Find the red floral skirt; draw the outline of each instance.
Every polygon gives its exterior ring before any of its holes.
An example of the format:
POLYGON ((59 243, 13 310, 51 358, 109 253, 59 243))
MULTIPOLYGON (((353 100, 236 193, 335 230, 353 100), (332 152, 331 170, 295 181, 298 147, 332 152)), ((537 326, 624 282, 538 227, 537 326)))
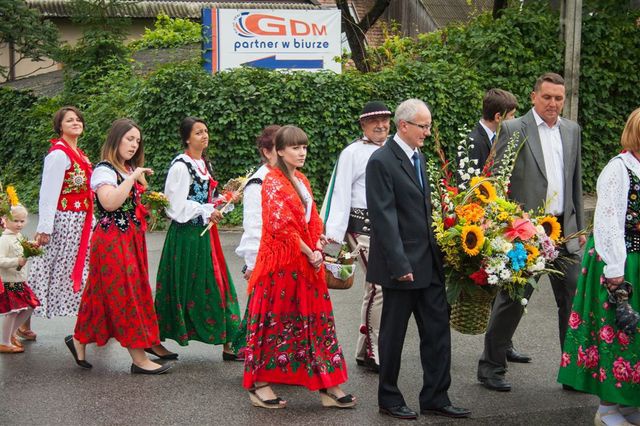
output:
POLYGON ((112 224, 105 232, 100 225, 95 227, 92 237, 89 266, 89 274, 81 302, 75 329, 75 338, 83 344, 92 343, 102 346, 113 336, 123 347, 134 349, 146 348, 159 344, 159 332, 151 289, 148 279, 148 269, 145 233, 131 222, 126 232, 122 232, 112 224))
POLYGON ((243 386, 248 389, 256 382, 265 382, 304 386, 313 391, 338 385, 347 381, 347 369, 342 350, 337 340, 331 302, 322 271, 318 274, 305 265, 306 259, 300 261, 303 266, 289 265, 262 276, 256 281, 248 310, 247 329, 247 348, 245 352, 245 366, 243 386))
POLYGON ((41 304, 26 282, 20 282, 18 283, 4 283, 4 292, 0 293, 0 314, 6 314, 20 311, 26 309, 34 309, 41 304))

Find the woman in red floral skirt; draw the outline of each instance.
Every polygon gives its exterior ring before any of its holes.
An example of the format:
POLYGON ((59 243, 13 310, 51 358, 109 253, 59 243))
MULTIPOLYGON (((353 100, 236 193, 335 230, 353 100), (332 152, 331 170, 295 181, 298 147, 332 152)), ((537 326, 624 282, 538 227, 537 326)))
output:
POLYGON ((173 359, 177 357, 160 345, 158 327, 149 280, 145 234, 146 224, 145 220, 146 212, 139 198, 146 186, 145 175, 151 174, 153 170, 143 167, 144 159, 143 145, 139 128, 132 120, 120 119, 113 122, 102 150, 102 161, 95 167, 91 180, 91 186, 97 197, 97 223, 92 236, 89 266, 89 277, 82 297, 74 334, 66 337, 65 342, 80 367, 91 368, 91 364, 85 360, 85 345, 92 342, 102 347, 112 336, 128 349, 132 358, 131 373, 150 374, 160 374, 169 369, 170 364, 160 365, 148 359, 144 349, 149 349, 162 358, 173 359))
POLYGON ((321 249, 325 241, 321 233, 323 226, 312 197, 312 192, 307 178, 297 170, 305 164, 308 140, 306 134, 299 128, 289 125, 281 128, 275 135, 275 143, 278 156, 277 164, 265 177, 262 190, 263 231, 255 267, 249 283, 254 292, 250 302, 247 324, 247 346, 245 357, 244 387, 248 389, 253 405, 265 408, 284 408, 287 402, 276 396, 269 385, 274 383, 304 386, 312 391, 320 391, 322 405, 344 408, 355 406, 355 397, 346 394, 339 386, 347 380, 347 370, 342 350, 337 340, 331 301, 325 281, 321 249))

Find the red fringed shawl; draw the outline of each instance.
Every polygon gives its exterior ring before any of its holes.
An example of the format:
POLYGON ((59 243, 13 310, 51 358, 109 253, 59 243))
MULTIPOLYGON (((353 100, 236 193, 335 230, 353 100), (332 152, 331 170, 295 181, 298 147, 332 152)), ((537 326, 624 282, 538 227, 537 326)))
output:
MULTIPOLYGON (((323 225, 314 201, 311 203, 312 209, 310 221, 306 224, 305 215, 305 208, 298 194, 291 183, 279 168, 273 168, 265 177, 262 187, 262 212, 263 224, 262 235, 255 268, 252 274, 249 284, 249 293, 257 281, 264 275, 293 263, 297 263, 300 270, 318 275, 324 282, 324 268, 315 271, 311 266, 307 258, 301 251, 299 242, 301 238, 313 251, 323 230, 323 225)), ((294 176, 302 181, 310 194, 312 193, 308 179, 297 170, 294 176)))

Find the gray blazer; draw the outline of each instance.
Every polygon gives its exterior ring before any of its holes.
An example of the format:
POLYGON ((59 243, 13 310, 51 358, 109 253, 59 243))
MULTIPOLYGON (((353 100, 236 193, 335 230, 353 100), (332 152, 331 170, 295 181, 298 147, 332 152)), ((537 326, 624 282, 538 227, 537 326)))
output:
MULTIPOLYGON (((512 120, 503 122, 496 148, 496 164, 503 157, 507 142, 515 132, 519 132, 519 141, 522 145, 514 166, 510 188, 510 198, 522 204, 525 210, 538 209, 546 203, 547 180, 545 165, 539 134, 532 109, 523 116, 512 120)), ((562 117, 559 124, 563 150, 564 174, 564 222, 562 226, 564 236, 584 228, 581 162, 581 130, 578 124, 562 117)), ((580 247, 577 239, 572 239, 566 243, 567 252, 574 253, 579 251, 580 247)))

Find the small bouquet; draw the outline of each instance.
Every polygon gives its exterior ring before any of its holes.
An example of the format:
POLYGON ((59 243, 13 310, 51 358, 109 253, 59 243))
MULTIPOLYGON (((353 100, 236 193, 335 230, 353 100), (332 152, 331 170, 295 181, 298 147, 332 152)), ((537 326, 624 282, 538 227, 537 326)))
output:
POLYGON ((556 217, 539 212, 526 212, 517 204, 506 199, 511 173, 518 151, 517 147, 518 135, 514 135, 508 143, 500 167, 490 171, 495 153, 491 153, 483 170, 476 167, 477 160, 470 159, 468 153, 472 145, 467 144, 466 134, 460 134, 464 139, 458 147, 457 185, 454 180, 437 139, 436 146, 442 166, 430 160, 429 165, 432 192, 433 218, 436 239, 445 257, 445 269, 447 281, 447 298, 452 307, 451 325, 457 330, 467 334, 479 334, 486 330, 491 302, 499 290, 504 290, 514 299, 526 306, 527 302, 523 297, 527 283, 535 284, 535 280, 541 273, 556 272, 549 266, 557 257, 561 229, 556 217))
POLYGON ((142 193, 141 202, 147 209, 149 216, 149 228, 150 232, 153 232, 157 226, 158 222, 166 217, 165 209, 169 206, 169 200, 162 192, 150 191, 142 193))
POLYGON ((333 289, 348 289, 353 285, 355 269, 355 260, 359 251, 359 246, 353 252, 349 251, 349 246, 343 242, 336 257, 328 255, 325 248, 324 264, 326 272, 326 279, 327 287, 333 289))
MULTIPOLYGON (((19 241, 21 246, 23 250, 23 257, 28 259, 29 258, 44 255, 44 249, 34 241, 30 241, 22 237, 19 241)), ((21 271, 22 267, 21 266, 16 269, 21 271)))
MULTIPOLYGON (((242 192, 249 181, 249 177, 253 174, 254 170, 253 168, 246 171, 245 175, 229 179, 222 189, 220 197, 214 205, 216 208, 220 205, 224 206, 218 210, 223 214, 232 211, 232 202, 236 194, 242 195, 242 192)), ((210 221, 209 223, 199 236, 203 237, 212 227, 213 225, 210 221)))

